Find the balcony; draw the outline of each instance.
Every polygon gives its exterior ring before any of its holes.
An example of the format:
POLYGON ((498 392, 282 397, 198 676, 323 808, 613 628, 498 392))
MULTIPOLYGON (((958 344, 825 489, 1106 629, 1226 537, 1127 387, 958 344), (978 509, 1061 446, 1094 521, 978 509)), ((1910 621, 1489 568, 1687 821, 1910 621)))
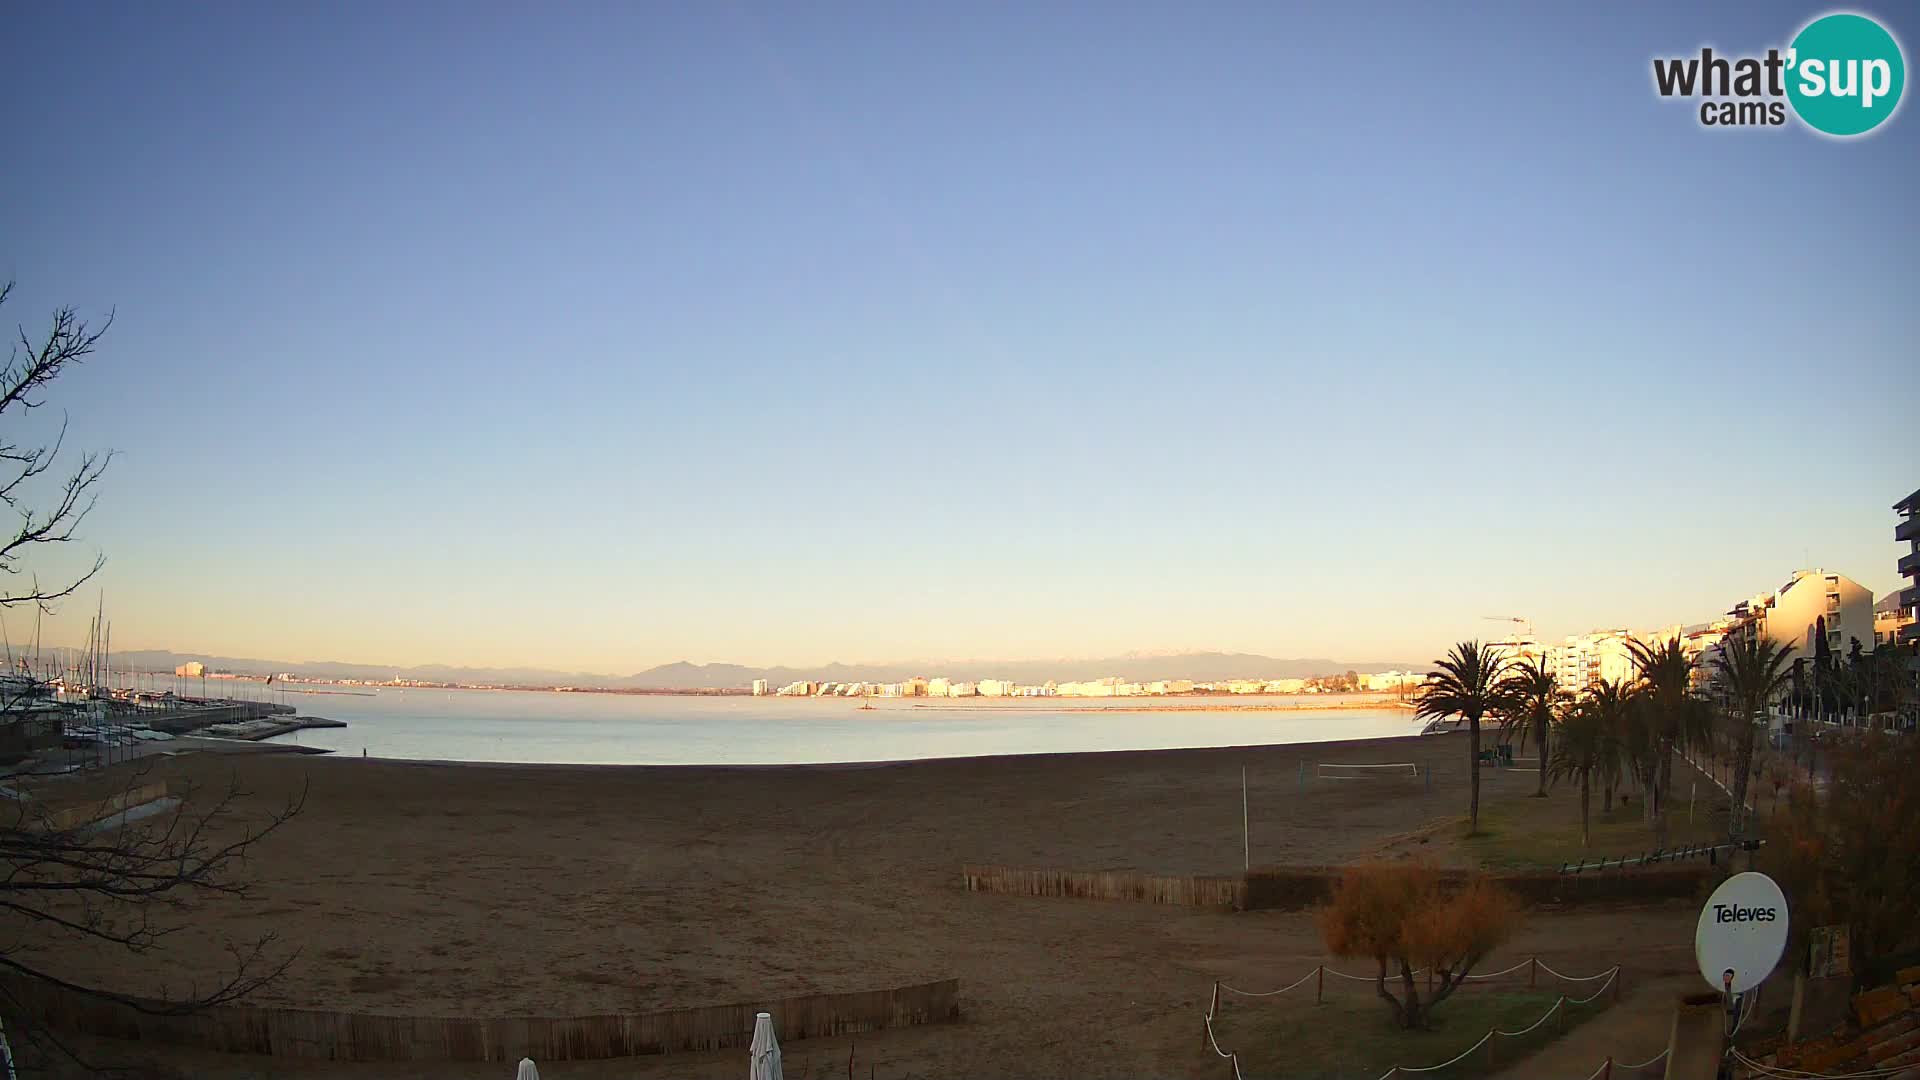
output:
POLYGON ((1900 559, 1897 564, 1897 570, 1900 575, 1910 577, 1920 574, 1920 552, 1914 552, 1900 559))
POLYGON ((1897 525, 1895 531, 1895 542, 1903 542, 1920 541, 1920 514, 1907 518, 1897 525))

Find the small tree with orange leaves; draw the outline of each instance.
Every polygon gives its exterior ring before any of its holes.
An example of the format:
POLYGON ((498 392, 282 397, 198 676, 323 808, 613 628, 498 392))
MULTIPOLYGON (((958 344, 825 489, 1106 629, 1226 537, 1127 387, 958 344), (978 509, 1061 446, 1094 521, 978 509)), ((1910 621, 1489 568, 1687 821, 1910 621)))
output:
POLYGON ((1394 1024, 1405 1029, 1427 1028, 1431 1009, 1451 995, 1478 963, 1512 934, 1520 919, 1519 903, 1511 893, 1482 877, 1450 888, 1432 865, 1376 863, 1347 867, 1330 903, 1319 915, 1326 946, 1337 956, 1372 958, 1377 964, 1376 991, 1391 1007, 1394 1024), (1433 995, 1423 1002, 1415 972, 1428 967, 1434 972, 1433 995), (1390 973, 1400 979, 1400 997, 1387 987, 1390 973))

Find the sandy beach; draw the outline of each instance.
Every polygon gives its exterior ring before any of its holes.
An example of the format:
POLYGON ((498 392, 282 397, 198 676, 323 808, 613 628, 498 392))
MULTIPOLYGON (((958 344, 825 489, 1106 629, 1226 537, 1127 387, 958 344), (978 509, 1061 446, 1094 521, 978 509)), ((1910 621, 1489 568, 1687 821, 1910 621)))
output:
MULTIPOLYGON (((961 862, 1185 874, 1238 872, 1242 859, 1240 774, 1247 769, 1253 863, 1331 863, 1366 855, 1395 842, 1454 859, 1443 824, 1464 810, 1463 735, 1267 747, 964 759, 846 766, 612 767, 441 764, 334 757, 189 755, 152 764, 154 776, 220 789, 237 778, 250 817, 306 792, 305 812, 248 857, 245 872, 260 885, 253 900, 197 903, 163 952, 128 963, 124 954, 74 952, 61 969, 135 992, 220 971, 222 942, 271 932, 298 955, 284 979, 256 997, 261 1004, 424 1015, 562 1015, 722 1003, 746 998, 876 988, 958 976, 964 1017, 961 1023, 859 1036, 860 1054, 879 1076, 1066 1075, 1075 1043, 1091 1031, 1093 1063, 1103 1075, 1208 1075, 1194 1045, 1201 999, 1216 976, 1267 986, 1317 965, 1323 956, 1310 913, 1219 913, 1139 904, 1007 898, 960 891, 961 862), (1432 793, 1416 779, 1317 780, 1314 763, 1416 762, 1433 771, 1432 793)), ((1504 954, 1540 954, 1582 972, 1624 961, 1634 977, 1686 970, 1690 906, 1580 911, 1528 929, 1504 954)), ((553 1066, 551 1076, 734 1076, 737 1054, 718 1053, 553 1066)), ((492 1076, 484 1067, 313 1066, 275 1062, 273 1076, 492 1076)), ((247 1060, 158 1051, 196 1076, 247 1075, 247 1060)), ((845 1064, 847 1039, 796 1042, 792 1058, 845 1064)), ((1533 789, 1528 772, 1490 776, 1488 800, 1517 799, 1533 789)))

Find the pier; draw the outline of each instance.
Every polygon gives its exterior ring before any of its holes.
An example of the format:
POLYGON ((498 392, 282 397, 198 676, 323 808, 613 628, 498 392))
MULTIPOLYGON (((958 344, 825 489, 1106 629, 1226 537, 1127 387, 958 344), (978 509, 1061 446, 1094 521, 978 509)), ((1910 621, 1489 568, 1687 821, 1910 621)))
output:
POLYGON ((208 725, 202 730, 205 735, 249 741, 261 741, 300 730, 326 728, 346 728, 347 722, 318 717, 293 716, 284 718, 264 717, 208 725))
POLYGON ((294 714, 294 707, 275 703, 222 700, 202 700, 184 699, 177 706, 165 709, 137 709, 127 713, 115 709, 116 719, 137 719, 145 721, 153 730, 179 735, 217 724, 238 723, 294 714))

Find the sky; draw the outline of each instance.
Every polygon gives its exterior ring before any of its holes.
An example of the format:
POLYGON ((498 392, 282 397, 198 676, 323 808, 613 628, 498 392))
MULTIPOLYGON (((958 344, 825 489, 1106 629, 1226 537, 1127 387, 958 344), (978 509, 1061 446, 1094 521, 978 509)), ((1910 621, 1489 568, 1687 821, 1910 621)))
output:
MULTIPOLYGON (((750 4, 526 5, 39 5, 9 12, 1 81, 0 276, 18 283, 0 318, 34 329, 60 304, 115 321, 98 354, 60 380, 9 440, 69 423, 66 446, 117 451, 79 548, 35 557, 48 579, 101 551, 108 568, 41 631, 46 642, 79 640, 96 603, 114 620, 114 647, 298 660, 536 666, 619 674, 678 659, 759 663, 1072 656, 1212 649, 1347 659, 1423 659, 1522 615, 1544 636, 1705 620, 1808 565, 1848 574, 1880 595, 1896 587, 1892 503, 1920 486, 1920 273, 1920 118, 1910 104, 1872 136, 1839 142, 1798 127, 1716 132, 1652 89, 1651 57, 1782 48, 1820 5, 1620 5, 750 4)), ((1920 14, 1885 4, 1872 13, 1915 53, 1920 14)), ((33 616, 13 610, 8 639, 31 638, 33 616)))

